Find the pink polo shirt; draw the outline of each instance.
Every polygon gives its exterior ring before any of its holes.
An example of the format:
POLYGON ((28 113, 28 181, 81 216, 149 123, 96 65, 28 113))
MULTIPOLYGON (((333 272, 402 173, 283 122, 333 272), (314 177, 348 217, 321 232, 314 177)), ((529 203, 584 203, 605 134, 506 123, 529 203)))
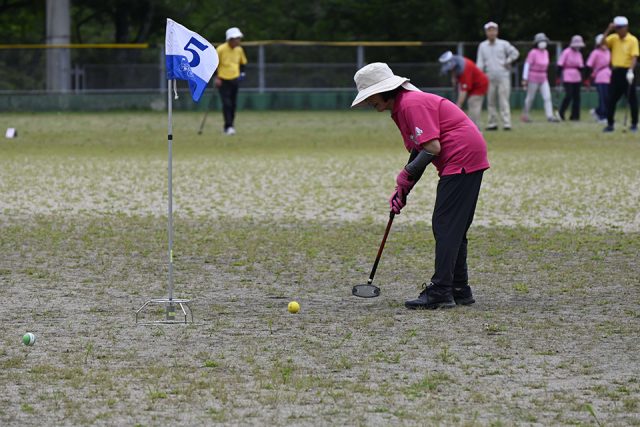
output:
POLYGON ((533 48, 535 49, 530 50, 527 56, 526 61, 529 65, 528 81, 532 83, 544 83, 547 79, 547 72, 549 64, 549 52, 545 49, 533 48))
POLYGON ((607 49, 597 48, 592 51, 587 60, 587 66, 592 69, 592 75, 595 84, 609 84, 611 77, 610 60, 611 62, 611 52, 607 49))
POLYGON ((577 51, 567 46, 562 52, 558 62, 559 66, 563 67, 563 82, 570 83, 578 83, 582 81, 580 69, 584 67, 583 57, 580 51, 577 51))
POLYGON ((422 144, 437 138, 440 142, 442 152, 431 161, 437 169, 440 176, 468 173, 485 170, 490 167, 487 156, 487 145, 477 127, 460 108, 450 101, 442 97, 432 94, 419 91, 400 91, 395 99, 392 116, 400 131, 407 151, 414 149, 422 150, 422 144))

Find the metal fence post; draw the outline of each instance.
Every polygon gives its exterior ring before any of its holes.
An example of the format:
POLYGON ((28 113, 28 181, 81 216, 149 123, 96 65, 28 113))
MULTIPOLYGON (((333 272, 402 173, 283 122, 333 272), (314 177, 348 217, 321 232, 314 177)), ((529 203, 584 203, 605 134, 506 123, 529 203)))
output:
POLYGON ((365 60, 364 46, 363 45, 359 45, 358 47, 357 45, 357 63, 356 65, 358 70, 362 68, 364 66, 365 60))
POLYGON ((164 47, 160 47, 159 50, 159 62, 158 66, 159 74, 159 84, 158 88, 161 93, 165 90, 166 86, 165 67, 166 67, 165 60, 165 56, 164 47))
POLYGON ((80 92, 80 70, 78 64, 75 64, 72 71, 73 76, 74 80, 74 91, 76 94, 80 92))
MULTIPOLYGON (((66 45, 70 43, 71 37, 71 33, 70 0, 46 0, 46 43, 50 45, 66 45)), ((46 50, 46 90, 52 92, 65 92, 70 91, 72 83, 71 51, 67 48, 52 48, 46 50)))
POLYGON ((265 69, 265 58, 264 45, 259 45, 258 48, 258 89, 259 93, 264 93, 266 88, 265 69))

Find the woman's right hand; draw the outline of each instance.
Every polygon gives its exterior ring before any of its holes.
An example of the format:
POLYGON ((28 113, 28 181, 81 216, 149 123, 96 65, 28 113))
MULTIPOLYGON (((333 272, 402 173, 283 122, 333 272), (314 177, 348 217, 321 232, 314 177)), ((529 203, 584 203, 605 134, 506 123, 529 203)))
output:
POLYGON ((521 83, 523 88, 526 89, 527 89, 528 85, 528 81, 526 80, 522 80, 522 82, 521 83))
POLYGON ((216 77, 215 78, 215 87, 217 88, 221 87, 222 83, 222 80, 220 78, 216 77))

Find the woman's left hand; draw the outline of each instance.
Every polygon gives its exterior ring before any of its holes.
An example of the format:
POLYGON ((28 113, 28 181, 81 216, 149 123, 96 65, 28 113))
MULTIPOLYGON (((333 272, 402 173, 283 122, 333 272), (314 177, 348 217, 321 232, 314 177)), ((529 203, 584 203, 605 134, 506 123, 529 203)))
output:
POLYGON ((406 200, 408 195, 415 184, 415 181, 404 168, 398 175, 396 179, 397 186, 389 201, 391 210, 396 214, 400 214, 401 209, 406 205, 406 200))

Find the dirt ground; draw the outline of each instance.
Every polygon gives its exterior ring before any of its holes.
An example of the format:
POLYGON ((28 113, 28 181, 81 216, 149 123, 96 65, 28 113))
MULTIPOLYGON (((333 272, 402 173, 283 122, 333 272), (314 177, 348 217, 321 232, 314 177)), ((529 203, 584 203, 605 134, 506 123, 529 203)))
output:
MULTIPOLYGON (((148 298, 165 296, 167 267, 162 160, 164 145, 151 143, 146 134, 163 132, 162 115, 144 115, 130 124, 123 115, 76 115, 63 121, 77 127, 63 128, 58 116, 39 115, 36 128, 24 133, 22 145, 0 145, 0 284, 2 299, 0 342, 0 425, 9 425, 405 425, 640 425, 640 360, 637 353, 640 324, 640 216, 637 203, 640 149, 633 140, 611 142, 608 163, 598 170, 588 168, 603 156, 587 124, 566 128, 562 143, 522 128, 517 142, 500 135, 490 142, 492 165, 470 238, 469 266, 477 304, 443 311, 407 311, 402 303, 416 296, 431 274, 433 246, 429 220, 435 177, 429 177, 393 227, 376 279, 382 290, 380 298, 365 300, 350 296, 351 285, 365 282, 386 222, 386 194, 395 169, 406 157, 395 145, 374 145, 364 155, 377 170, 344 172, 360 184, 353 192, 341 169, 362 159, 362 143, 346 129, 353 127, 391 138, 394 130, 363 114, 344 117, 328 112, 321 121, 315 113, 298 117, 311 130, 333 120, 334 126, 302 148, 297 141, 277 137, 296 116, 270 115, 269 144, 256 136, 236 142, 191 140, 177 150, 175 245, 176 296, 193 299, 194 325, 136 325, 135 312, 148 298), (247 185, 222 173, 241 164, 250 146, 262 157, 245 170, 247 185), (122 131, 139 139, 108 144, 104 128, 124 122, 122 131), (532 151, 549 152, 547 165, 523 161, 532 151), (20 344, 24 332, 33 332, 38 340, 32 348, 20 344), (301 312, 292 316, 285 308, 290 300, 300 301, 301 312), (350 146, 326 145, 316 145, 327 138, 350 146), (83 125, 96 131, 80 137, 83 125), (304 180, 293 179, 302 165, 304 180)), ((200 115, 178 115, 176 128, 197 127, 200 115)), ((266 116, 246 114, 246 128, 257 129, 266 116)), ((143 320, 161 319, 162 313, 150 310, 143 320)), ((25 124, 33 118, 17 115, 25 124)))
MULTIPOLYGON (((193 297, 194 326, 142 326, 134 324, 134 313, 147 297, 162 296, 165 278, 154 254, 161 250, 163 227, 158 221, 105 218, 92 223, 40 222, 35 226, 4 227, 1 278, 4 297, 0 415, 3 424, 22 425, 51 424, 158 425, 168 418, 181 425, 228 424, 492 424, 589 424, 636 425, 640 423, 637 341, 640 324, 637 253, 640 249, 640 235, 547 231, 541 235, 523 230, 477 229, 473 234, 473 283, 478 304, 446 311, 413 312, 403 309, 403 300, 416 294, 424 275, 419 263, 433 251, 431 239, 414 239, 427 228, 425 224, 395 229, 379 275, 383 296, 372 300, 359 300, 349 295, 350 285, 364 281, 374 248, 364 243, 379 234, 381 224, 338 226, 299 224, 191 223, 179 220, 181 256, 176 259, 178 296, 193 297), (18 342, 24 331, 34 331, 39 341, 29 349, 18 342), (293 298, 301 303, 301 313, 290 315, 285 306, 293 298), (350 262, 345 260, 361 244, 363 254, 350 262), (315 249, 309 254, 299 248, 307 245, 315 249), (5 242, 21 243, 12 250, 5 242), (607 249, 591 249, 596 242, 607 249)), ((162 314, 149 312, 147 319, 160 319, 162 314)))

